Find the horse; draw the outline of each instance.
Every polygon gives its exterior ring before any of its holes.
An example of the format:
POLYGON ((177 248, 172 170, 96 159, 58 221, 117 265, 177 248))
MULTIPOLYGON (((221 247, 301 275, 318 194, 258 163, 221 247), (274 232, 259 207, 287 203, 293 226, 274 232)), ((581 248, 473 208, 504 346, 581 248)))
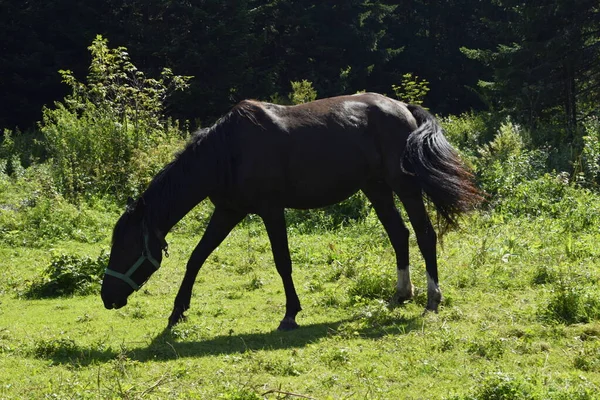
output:
POLYGON ((278 330, 297 329, 296 316, 302 309, 293 281, 284 208, 309 209, 327 206, 343 201, 360 190, 366 195, 384 228, 395 252, 397 276, 396 299, 401 302, 413 299, 414 291, 409 268, 409 232, 395 204, 394 194, 399 198, 408 216, 425 262, 427 281, 427 304, 425 310, 437 312, 443 296, 439 286, 436 249, 437 236, 426 209, 424 198, 428 198, 435 207, 440 221, 447 227, 456 226, 459 215, 472 209, 482 198, 471 173, 447 140, 439 123, 432 114, 420 106, 407 104, 376 93, 364 93, 321 99, 304 104, 285 106, 253 100, 242 100, 212 126, 197 131, 182 151, 153 178, 147 188, 137 200, 129 199, 126 209, 114 227, 111 250, 101 289, 101 297, 107 310, 126 306, 128 297, 140 288, 160 266, 164 252, 168 255, 165 237, 172 227, 200 202, 209 197, 214 205, 214 211, 202 237, 190 256, 168 323, 168 328, 185 319, 184 313, 189 309, 194 282, 204 262, 236 225, 250 213, 261 216, 269 238, 277 272, 281 278, 286 298, 285 313, 278 330))

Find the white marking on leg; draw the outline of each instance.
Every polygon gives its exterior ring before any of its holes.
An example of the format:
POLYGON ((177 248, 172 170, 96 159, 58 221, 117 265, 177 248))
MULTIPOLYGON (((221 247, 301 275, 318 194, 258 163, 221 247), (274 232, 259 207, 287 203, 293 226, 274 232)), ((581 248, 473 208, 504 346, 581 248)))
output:
POLYGON ((435 282, 430 276, 428 273, 426 273, 427 279, 428 288, 428 292, 435 292, 439 291, 439 286, 435 282))
POLYGON ((397 268, 397 295, 400 300, 407 300, 413 298, 414 294, 414 289, 410 277, 410 270, 408 265, 403 269, 397 268))

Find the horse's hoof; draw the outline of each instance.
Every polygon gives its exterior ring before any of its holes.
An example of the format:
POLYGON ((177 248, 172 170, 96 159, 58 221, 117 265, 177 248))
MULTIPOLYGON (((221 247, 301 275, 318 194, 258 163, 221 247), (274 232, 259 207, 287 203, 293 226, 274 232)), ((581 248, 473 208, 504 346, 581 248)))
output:
POLYGON ((436 314, 438 314, 439 311, 438 310, 439 303, 437 303, 433 305, 428 304, 426 308, 424 310, 422 314, 422 316, 428 315, 427 314, 428 312, 432 312, 436 314))
POLYGON ((424 311, 423 309, 423 314, 421 314, 422 317, 426 316, 429 312, 436 313, 437 315, 438 311, 437 307, 435 308, 433 308, 425 307, 424 311))
POLYGON ((413 293, 408 294, 396 292, 393 296, 392 299, 392 304, 395 304, 400 305, 410 301, 413 300, 414 296, 413 293))
POLYGON ((169 320, 167 328, 171 329, 172 328, 177 324, 186 320, 188 318, 182 313, 180 314, 172 314, 169 318, 169 320))
POLYGON ((280 323, 279 327, 278 328, 279 331, 289 331, 297 329, 299 326, 295 321, 295 319, 290 317, 285 317, 280 323))

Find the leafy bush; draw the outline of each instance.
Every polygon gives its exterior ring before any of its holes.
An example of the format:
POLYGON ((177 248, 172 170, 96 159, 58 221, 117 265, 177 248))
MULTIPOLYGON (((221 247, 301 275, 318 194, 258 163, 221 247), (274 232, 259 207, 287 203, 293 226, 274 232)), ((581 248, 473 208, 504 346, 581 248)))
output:
POLYGON ((300 104, 309 102, 313 101, 317 98, 317 94, 316 90, 312 87, 312 82, 305 80, 300 81, 291 81, 292 88, 292 92, 289 94, 289 98, 292 104, 300 104))
POLYGON ((289 226, 303 233, 308 233, 323 230, 333 230, 354 223, 364 221, 369 214, 370 204, 362 192, 359 192, 344 201, 334 205, 319 209, 304 210, 286 209, 286 220, 289 226))
POLYGON ((49 265, 38 280, 34 281, 27 292, 25 297, 34 298, 40 298, 90 294, 98 291, 100 282, 104 272, 108 264, 108 253, 102 252, 98 258, 94 260, 88 257, 81 257, 63 254, 54 257, 49 265))
POLYGON ((5 167, 0 167, 0 172, 14 177, 22 170, 36 161, 45 158, 46 154, 42 142, 43 137, 39 131, 34 131, 22 132, 18 130, 14 131, 4 129, 3 133, 0 137, 0 160, 5 160, 0 162, 5 167))
POLYGON ((425 97, 429 91, 429 81, 422 79, 412 73, 404 74, 400 85, 392 84, 392 89, 396 97, 397 98, 407 103, 421 105, 425 97))
POLYGON ((111 194, 121 199, 132 194, 141 187, 140 177, 145 171, 132 171, 132 161, 137 156, 162 143, 165 139, 179 137, 178 126, 163 119, 164 101, 173 90, 184 90, 190 77, 175 76, 169 69, 163 69, 160 79, 149 79, 131 63, 125 48, 109 49, 106 40, 98 35, 90 47, 92 60, 86 85, 77 81, 70 71, 60 71, 64 81, 73 91, 62 102, 56 102, 53 109, 47 108, 43 109, 43 121, 41 129, 45 136, 48 151, 53 160, 57 181, 62 192, 68 199, 73 200, 84 194, 111 194))
POLYGON ((444 129, 445 135, 450 142, 463 153, 472 157, 476 155, 479 148, 490 134, 490 122, 485 118, 483 114, 476 114, 472 112, 462 114, 458 116, 450 116, 441 118, 440 123, 444 129))
POLYGON ((581 157, 582 168, 585 179, 585 182, 593 186, 600 184, 600 122, 597 117, 591 117, 584 122, 584 129, 586 134, 583 138, 584 145, 581 157))
POLYGON ((38 247, 43 246, 58 240, 67 240, 72 239, 84 242, 98 242, 107 236, 111 227, 106 224, 107 218, 113 220, 118 212, 113 204, 86 203, 76 206, 66 201, 57 191, 50 166, 46 164, 37 164, 25 169, 19 177, 0 174, 0 241, 8 245, 38 247))

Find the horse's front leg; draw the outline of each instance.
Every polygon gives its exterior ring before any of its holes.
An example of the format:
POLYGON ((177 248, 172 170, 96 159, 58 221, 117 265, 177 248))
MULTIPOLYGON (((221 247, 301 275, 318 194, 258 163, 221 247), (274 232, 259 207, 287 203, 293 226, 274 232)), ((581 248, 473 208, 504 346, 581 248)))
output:
POLYGON ((298 325, 295 320, 297 313, 301 311, 301 307, 299 299, 296 292, 292 277, 292 266, 287 237, 285 218, 283 209, 272 210, 266 213, 261 213, 271 244, 273 254, 277 270, 282 279, 286 298, 286 310, 285 315, 278 328, 280 330, 291 330, 296 329, 298 325))
POLYGON ((208 257, 214 250, 227 236, 232 229, 244 218, 246 214, 236 211, 217 207, 214 212, 202 238, 194 250, 187 264, 185 275, 175 300, 173 310, 169 318, 168 327, 172 327, 180 321, 185 319, 184 312, 188 310, 190 306, 193 285, 200 269, 208 257))

